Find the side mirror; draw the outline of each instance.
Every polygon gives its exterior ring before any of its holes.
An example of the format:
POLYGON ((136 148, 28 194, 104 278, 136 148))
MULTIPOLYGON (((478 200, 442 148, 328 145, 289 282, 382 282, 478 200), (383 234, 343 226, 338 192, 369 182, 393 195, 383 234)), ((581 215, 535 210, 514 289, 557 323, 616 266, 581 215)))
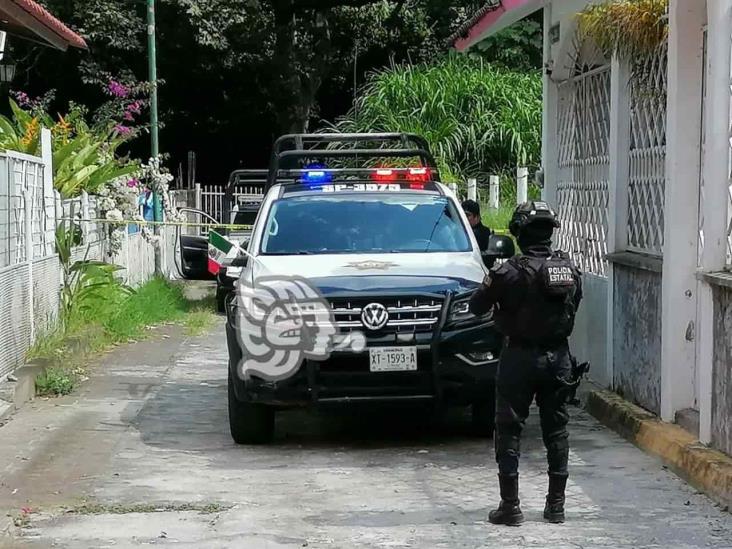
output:
POLYGON ((507 236, 492 234, 489 239, 489 243, 486 251, 482 252, 483 263, 489 268, 492 268, 497 259, 509 259, 515 255, 515 245, 513 239, 507 236))
POLYGON ((489 237, 489 242, 486 254, 493 257, 501 259, 508 259, 514 256, 516 252, 515 249, 515 245, 513 239, 507 236, 494 234, 489 237))
POLYGON ((248 256, 244 254, 240 254, 240 255, 235 258, 234 258, 230 264, 230 266, 235 267, 244 267, 247 265, 248 261, 248 256))

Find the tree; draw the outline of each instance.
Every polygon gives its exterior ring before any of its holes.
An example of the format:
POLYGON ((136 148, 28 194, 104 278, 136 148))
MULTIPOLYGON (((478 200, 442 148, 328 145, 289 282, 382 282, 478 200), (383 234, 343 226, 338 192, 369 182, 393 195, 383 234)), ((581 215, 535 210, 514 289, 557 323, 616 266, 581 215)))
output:
POLYGON ((524 71, 530 71, 542 68, 543 47, 542 13, 538 12, 530 17, 512 25, 476 45, 476 55, 490 62, 513 70, 524 71))
MULTIPOLYGON (((185 158, 188 149, 198 152, 200 172, 210 176, 211 181, 220 181, 236 166, 262 166, 266 161, 272 140, 280 133, 312 127, 320 118, 333 119, 349 110, 356 89, 362 85, 368 72, 392 63, 427 61, 445 53, 447 37, 482 4, 481 0, 424 0, 419 2, 395 0, 157 0, 158 72, 163 81, 160 86, 161 142, 163 150, 171 154, 174 166, 185 158)), ((94 108, 106 99, 100 86, 112 76, 124 82, 147 78, 145 5, 137 0, 42 0, 47 7, 85 37, 90 45, 90 52, 59 52, 16 43, 21 73, 14 87, 38 96, 50 88, 57 88, 56 98, 63 109, 70 98, 94 108)), ((131 145, 135 154, 145 157, 149 146, 143 139, 131 145)))

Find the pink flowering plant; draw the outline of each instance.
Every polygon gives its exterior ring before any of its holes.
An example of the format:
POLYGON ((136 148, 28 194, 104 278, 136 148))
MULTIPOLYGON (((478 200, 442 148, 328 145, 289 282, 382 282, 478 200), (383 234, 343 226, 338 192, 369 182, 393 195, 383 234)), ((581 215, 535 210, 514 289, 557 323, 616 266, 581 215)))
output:
MULTIPOLYGON (((36 99, 21 91, 15 91, 11 100, 12 119, 0 118, 0 146, 36 155, 40 155, 40 134, 43 127, 51 129, 53 155, 54 185, 64 198, 76 197, 83 191, 96 196, 98 215, 107 220, 109 252, 112 257, 119 252, 128 224, 143 221, 140 209, 140 197, 152 191, 160 196, 166 219, 174 220, 178 217, 169 199, 168 186, 174 177, 163 167, 161 157, 151 159, 146 163, 118 154, 119 147, 145 131, 144 113, 148 105, 149 86, 124 77, 103 76, 97 81, 108 100, 91 115, 84 106, 73 103, 69 104, 66 114, 51 114, 52 92, 36 99)), ((150 228, 142 224, 141 233, 148 241, 155 243, 156 238, 150 228)))
POLYGON ((13 91, 11 100, 12 118, 0 117, 0 147, 40 156, 40 138, 42 127, 51 129, 54 160, 54 187, 66 198, 78 196, 82 190, 94 195, 103 187, 116 179, 134 174, 140 170, 140 163, 118 153, 119 147, 138 136, 146 127, 143 116, 147 103, 147 85, 130 80, 106 75, 104 81, 99 83, 108 100, 91 115, 85 107, 71 102, 64 114, 52 114, 53 91, 35 99, 23 91, 13 91))

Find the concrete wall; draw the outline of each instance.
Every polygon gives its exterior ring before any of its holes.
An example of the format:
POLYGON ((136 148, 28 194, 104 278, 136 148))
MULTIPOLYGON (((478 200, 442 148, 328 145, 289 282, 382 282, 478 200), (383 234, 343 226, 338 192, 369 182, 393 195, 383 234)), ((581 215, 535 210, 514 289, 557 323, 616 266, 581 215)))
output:
POLYGON ((661 274, 624 265, 616 264, 614 268, 614 340, 613 344, 614 378, 615 389, 625 398, 657 414, 660 410, 661 372, 661 274))
POLYGON ((711 446, 732 455, 732 289, 720 287, 714 287, 714 351, 712 389, 711 446))
POLYGON ((584 297, 577 316, 575 330, 571 339, 572 351, 581 362, 589 361, 591 365, 590 376, 592 380, 604 387, 611 387, 612 378, 608 371, 606 358, 607 322, 607 317, 605 313, 607 306, 608 282, 607 278, 585 273, 583 277, 583 287, 584 297))

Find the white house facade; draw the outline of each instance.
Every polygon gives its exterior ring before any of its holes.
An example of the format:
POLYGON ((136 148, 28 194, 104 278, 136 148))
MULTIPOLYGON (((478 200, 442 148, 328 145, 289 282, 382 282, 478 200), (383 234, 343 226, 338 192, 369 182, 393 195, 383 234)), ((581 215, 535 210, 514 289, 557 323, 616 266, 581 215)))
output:
POLYGON ((730 104, 732 97, 732 0, 668 0, 668 40, 652 54, 628 62, 614 53, 607 59, 590 40, 579 40, 576 14, 597 0, 494 0, 465 28, 454 44, 462 51, 538 9, 544 12, 544 78, 543 161, 545 198, 557 207, 564 226, 556 244, 571 252, 586 274, 586 299, 579 317, 573 343, 577 356, 591 361, 593 380, 669 421, 676 421, 698 434, 700 441, 732 455, 732 282, 730 165, 730 104))

